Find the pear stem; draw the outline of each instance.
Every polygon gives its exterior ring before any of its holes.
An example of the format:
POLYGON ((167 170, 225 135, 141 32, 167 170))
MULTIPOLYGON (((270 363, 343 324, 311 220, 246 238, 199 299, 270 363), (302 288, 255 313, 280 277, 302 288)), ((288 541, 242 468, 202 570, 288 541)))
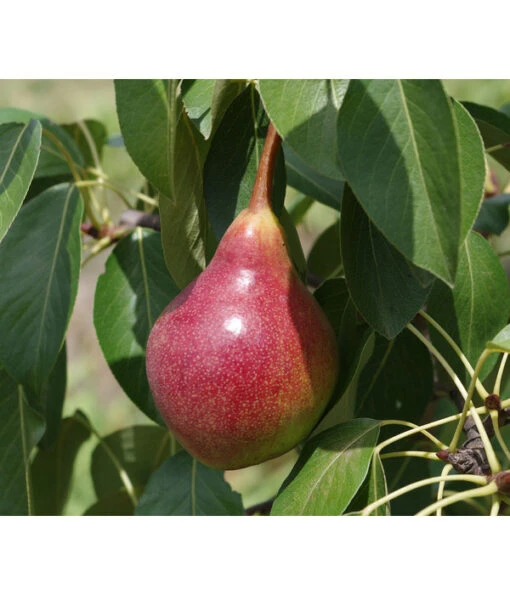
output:
POLYGON ((272 200, 272 189, 275 164, 281 144, 281 138, 274 127, 270 122, 268 129, 266 138, 258 167, 257 173, 249 204, 248 209, 253 212, 266 208, 271 208, 272 200))

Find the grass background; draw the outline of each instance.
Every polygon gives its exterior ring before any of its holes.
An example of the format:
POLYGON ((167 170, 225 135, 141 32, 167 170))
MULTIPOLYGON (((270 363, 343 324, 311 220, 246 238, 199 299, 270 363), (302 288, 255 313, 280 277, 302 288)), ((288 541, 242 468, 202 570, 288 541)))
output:
MULTIPOLYGON (((92 318, 94 291, 98 276, 103 272, 105 259, 109 256, 107 250, 87 264, 82 272, 76 304, 67 335, 69 364, 68 369, 68 388, 65 404, 65 414, 71 414, 78 408, 84 411, 100 434, 104 435, 133 424, 149 422, 122 392, 104 360, 95 335, 92 318)), ((97 119, 106 126, 108 134, 120 133, 120 129, 116 115, 114 87, 112 80, 54 80, 39 79, 35 80, 0 80, 0 107, 18 107, 38 112, 59 123, 66 123, 87 118, 97 119)), ((242 493, 245 506, 249 506, 272 496, 284 479, 295 459, 295 453, 290 453, 276 460, 251 468, 227 473, 226 477, 234 488, 242 493)), ((510 80, 444 80, 447 91, 458 100, 468 100, 498 108, 510 101, 510 80)), ((64 513, 71 515, 81 515, 95 500, 92 482, 88 472, 91 454, 97 443, 92 437, 81 450, 76 464, 70 498, 64 513)), ((124 150, 104 147, 103 168, 114 180, 127 187, 137 188, 143 178, 124 150)), ((334 215, 327 207, 315 204, 298 230, 306 253, 319 233, 332 222, 334 215)), ((509 238, 500 238, 499 242, 506 245, 509 238)))

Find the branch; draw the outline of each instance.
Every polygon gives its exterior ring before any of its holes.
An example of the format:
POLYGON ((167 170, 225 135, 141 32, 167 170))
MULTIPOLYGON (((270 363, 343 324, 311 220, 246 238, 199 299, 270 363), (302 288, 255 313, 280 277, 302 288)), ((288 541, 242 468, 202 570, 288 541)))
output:
MULTIPOLYGON (((477 428, 473 417, 469 416, 464 423, 463 430, 466 436, 466 441, 452 454, 448 449, 439 451, 437 455, 440 459, 451 464, 457 472, 465 474, 486 475, 490 474, 490 468, 484 446, 477 428)), ((487 409, 494 409, 498 411, 498 428, 509 423, 510 423, 510 408, 502 409, 499 395, 491 394, 486 398, 485 403, 487 409)), ((495 432, 491 416, 484 417, 483 424, 489 438, 493 437, 495 432)), ((460 396, 456 391, 452 391, 451 396, 457 408, 462 411, 463 405, 463 401, 460 396)))

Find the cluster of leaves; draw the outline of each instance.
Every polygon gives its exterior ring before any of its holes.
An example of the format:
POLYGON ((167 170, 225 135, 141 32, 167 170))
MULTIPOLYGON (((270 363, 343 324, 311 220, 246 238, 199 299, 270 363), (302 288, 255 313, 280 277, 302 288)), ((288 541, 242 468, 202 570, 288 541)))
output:
MULTIPOLYGON (((153 403, 145 372, 145 345, 152 325, 165 306, 206 267, 227 227, 248 202, 269 121, 284 139, 275 170, 273 207, 288 235, 290 255, 301 277, 317 287, 315 296, 336 330, 342 372, 325 416, 303 446, 298 460, 275 499, 271 514, 413 514, 443 495, 446 472, 438 489, 437 474, 447 469, 429 446, 454 448, 474 394, 473 367, 481 381, 493 383, 504 400, 510 387, 498 354, 510 351, 504 328, 510 315, 510 294, 505 270, 488 240, 507 229, 509 194, 486 191, 487 162, 510 170, 510 117, 506 112, 449 98, 440 81, 224 80, 130 80, 114 82, 122 139, 109 138, 102 123, 90 120, 60 126, 40 115, 16 109, 0 110, 0 514, 62 514, 78 450, 93 434, 98 441, 89 469, 98 501, 85 514, 245 515, 241 496, 231 489, 222 472, 208 469, 181 449, 164 425, 153 403), (96 287, 93 316, 97 337, 107 363, 124 392, 147 417, 147 422, 100 437, 82 411, 62 420, 67 368, 65 339, 76 296, 81 267, 90 257, 114 245, 96 287), (107 142, 127 151, 147 181, 142 191, 121 189, 102 171, 101 154, 107 142), (337 220, 319 236, 306 260, 295 228, 316 202, 328 206, 337 220), (112 221, 106 188, 138 214, 137 225, 112 221), (469 386, 463 418, 449 394, 469 386), (156 215, 159 226, 143 227, 144 217, 156 215), (284 201, 288 186, 298 194, 293 204, 284 201), (400 437, 393 428, 405 425, 408 431, 400 437), (438 435, 427 433, 425 425, 438 428, 438 435)), ((493 475, 510 465, 503 429, 494 438, 499 466, 491 458, 493 475)), ((482 499, 475 510, 498 512, 505 499, 491 491, 474 493, 482 499)), ((462 513, 473 502, 467 492, 450 493, 462 513)))

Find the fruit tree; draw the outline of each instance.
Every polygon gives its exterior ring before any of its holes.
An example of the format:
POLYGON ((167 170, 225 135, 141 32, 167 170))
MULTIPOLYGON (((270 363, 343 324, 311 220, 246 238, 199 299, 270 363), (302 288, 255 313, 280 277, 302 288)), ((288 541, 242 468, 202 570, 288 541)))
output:
POLYGON ((80 515, 505 515, 510 509, 510 351, 509 228, 510 104, 499 109, 453 98, 440 80, 118 80, 113 83, 121 135, 109 135, 103 123, 93 119, 62 123, 20 108, 0 108, 0 515, 64 515, 74 482, 86 475, 93 488, 93 498, 80 515), (65 341, 83 270, 99 257, 107 257, 90 305, 90 318, 106 365, 143 420, 102 432, 84 408, 66 409, 66 379, 73 369, 65 341), (130 157, 144 179, 140 185, 123 184, 110 175, 102 157, 106 145, 130 157), (240 478, 251 473, 261 489, 249 494, 240 478), (77 462, 87 444, 91 454, 76 476, 77 462), (314 216, 320 231, 306 234, 306 222, 314 216))

